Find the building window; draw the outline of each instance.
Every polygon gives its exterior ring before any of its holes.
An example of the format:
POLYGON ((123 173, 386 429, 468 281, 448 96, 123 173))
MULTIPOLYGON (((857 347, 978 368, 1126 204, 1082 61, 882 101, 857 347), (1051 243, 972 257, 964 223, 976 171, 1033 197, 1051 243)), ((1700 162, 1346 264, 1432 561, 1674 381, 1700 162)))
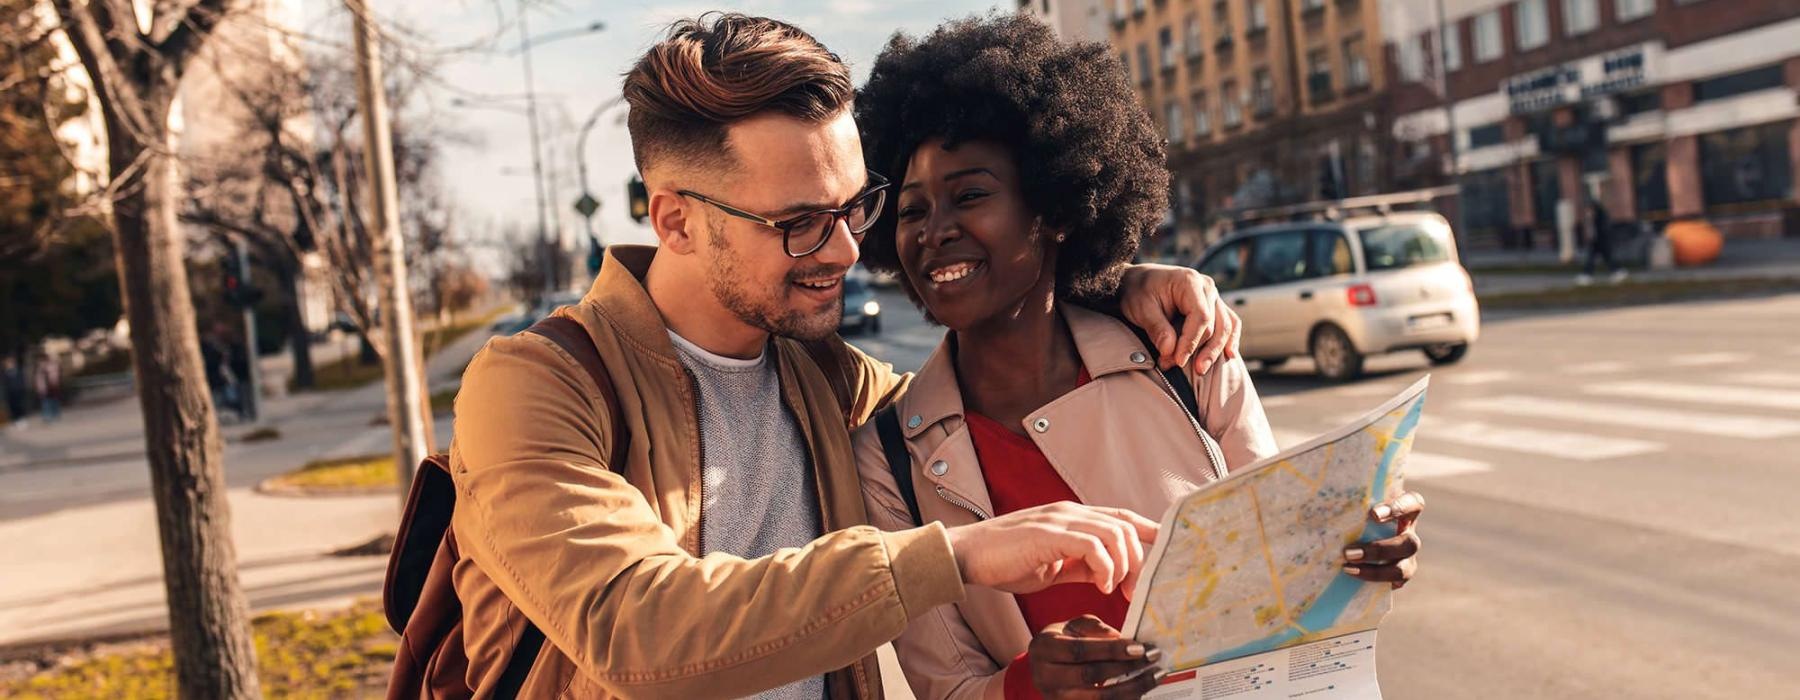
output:
POLYGON ((1452 23, 1447 26, 1443 27, 1441 32, 1436 35, 1441 42, 1441 60, 1446 72, 1453 72, 1461 69, 1463 65, 1463 55, 1461 37, 1457 24, 1452 23))
POLYGON ((1561 0, 1562 4, 1565 33, 1570 36, 1584 34, 1597 28, 1599 21, 1599 15, 1598 0, 1561 0))
POLYGON ((1142 15, 1146 10, 1146 4, 1145 0, 1132 0, 1132 6, 1134 15, 1142 15))
POLYGON ((1194 131, 1196 136, 1203 137, 1210 135, 1211 131, 1210 112, 1207 102, 1206 92, 1196 92, 1192 98, 1192 110, 1194 118, 1194 131))
POLYGON ((1705 80, 1695 81, 1693 85, 1694 102, 1701 102, 1726 98, 1761 90, 1784 87, 1785 81, 1781 63, 1705 80))
POLYGON ((1221 91, 1221 105, 1223 122, 1226 128, 1234 128, 1240 126, 1243 121, 1241 105, 1241 98, 1236 81, 1228 81, 1223 84, 1221 91))
POLYGON ((1661 92, 1657 90, 1619 96, 1617 99, 1621 115, 1628 117, 1658 110, 1661 106, 1661 92))
POLYGON ((1423 34, 1411 36, 1401 40, 1397 48, 1398 73, 1402 82, 1410 83, 1423 81, 1426 74, 1426 65, 1423 38, 1423 34))
POLYGON ((1257 68, 1251 84, 1250 107, 1259 119, 1275 113, 1275 75, 1266 68, 1257 68))
POLYGON ((1216 31, 1218 35, 1218 44, 1223 45, 1229 45, 1234 34, 1231 22, 1229 6, 1227 2, 1221 1, 1215 4, 1214 9, 1216 31))
POLYGON ((1171 100, 1165 106, 1167 133, 1168 140, 1172 144, 1182 144, 1185 139, 1185 134, 1181 106, 1177 101, 1171 100))
POLYGON ((1186 55, 1191 59, 1198 58, 1203 55, 1202 34, 1200 22, 1197 15, 1190 14, 1184 21, 1184 38, 1186 55))
POLYGON ((1158 39, 1161 69, 1172 70, 1176 67, 1177 52, 1173 40, 1172 28, 1164 27, 1159 30, 1158 39))
POLYGON ((1625 22, 1648 16, 1654 13, 1657 0, 1615 0, 1616 7, 1617 22, 1625 22))
POLYGON ((1247 0, 1247 31, 1253 33, 1265 31, 1268 23, 1267 12, 1267 7, 1264 0, 1247 0))
POLYGON ((1515 26, 1518 47, 1522 52, 1537 48, 1549 43, 1549 21, 1544 0, 1520 0, 1515 7, 1515 26))
POLYGON ((1471 172, 1461 178, 1462 195, 1459 200, 1468 203, 1464 215, 1465 234, 1476 234, 1504 239, 1504 235, 1511 227, 1511 193, 1505 167, 1490 170, 1471 172))
POLYGON ((1630 151, 1635 199, 1635 211, 1640 219, 1668 213, 1670 207, 1670 197, 1668 188, 1666 144, 1663 140, 1631 147, 1630 151))
POLYGON ((1758 126, 1704 134, 1699 137, 1699 156, 1703 195, 1708 206, 1785 199, 1792 190, 1792 166, 1789 142, 1790 122, 1775 122, 1758 126))
POLYGON ((1309 12, 1321 10, 1325 7, 1325 0, 1302 0, 1301 5, 1303 12, 1309 12))
POLYGON ((1494 123, 1469 129, 1469 148, 1473 149, 1502 144, 1505 140, 1503 123, 1494 123))
POLYGON ((1494 60, 1500 57, 1503 51, 1503 43, 1501 21, 1499 11, 1495 10, 1475 16, 1472 24, 1474 60, 1477 64, 1494 60))
POLYGON ((1151 82, 1153 73, 1148 44, 1140 42, 1137 47, 1137 53, 1139 69, 1139 74, 1138 76, 1140 84, 1147 84, 1151 82))
POLYGON ((1307 55, 1308 75, 1308 88, 1315 102, 1329 97, 1332 93, 1331 70, 1329 52, 1327 48, 1316 48, 1309 51, 1307 55))
POLYGON ((1345 76, 1345 84, 1347 90, 1369 86, 1370 80, 1370 75, 1368 63, 1363 48, 1363 40, 1361 36, 1354 36, 1344 41, 1342 47, 1344 58, 1343 62, 1346 67, 1345 76))

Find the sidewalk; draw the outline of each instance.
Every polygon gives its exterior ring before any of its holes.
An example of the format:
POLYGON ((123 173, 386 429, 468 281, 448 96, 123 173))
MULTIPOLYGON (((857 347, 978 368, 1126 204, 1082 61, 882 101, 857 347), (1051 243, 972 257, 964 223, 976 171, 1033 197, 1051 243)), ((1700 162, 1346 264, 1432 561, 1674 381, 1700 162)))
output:
MULTIPOLYGON (((1775 278, 1800 278, 1800 240, 1791 239, 1727 241, 1718 260, 1700 267, 1659 270, 1631 269, 1629 280, 1636 283, 1718 281, 1775 278)), ((1581 270, 1585 251, 1579 251, 1575 262, 1557 271, 1545 269, 1560 266, 1555 249, 1539 249, 1530 251, 1484 251, 1465 253, 1462 258, 1474 281, 1477 294, 1481 296, 1560 291, 1577 288, 1575 277, 1581 270)), ((1598 277, 1597 284, 1605 284, 1603 271, 1598 277)))
MULTIPOLYGON (((0 431, 0 558, 9 568, 0 579, 0 647, 39 641, 145 632, 167 627, 161 560, 136 398, 97 405, 71 407, 57 424, 34 423, 0 431)), ((386 410, 384 389, 379 382, 347 391, 296 394, 265 399, 263 420, 256 425, 224 425, 226 476, 242 584, 255 611, 299 607, 332 607, 378 593, 386 557, 333 558, 326 554, 392 530, 398 518, 400 495, 336 498, 282 498, 253 492, 259 481, 314 459, 386 451, 392 443, 388 427, 369 424, 386 410), (255 443, 237 442, 244 433, 264 425, 280 431, 280 439, 255 443)), ((433 389, 456 384, 460 370, 490 335, 479 329, 451 344, 427 362, 426 372, 433 389)), ((435 422, 436 448, 446 449, 452 424, 446 415, 435 422)))

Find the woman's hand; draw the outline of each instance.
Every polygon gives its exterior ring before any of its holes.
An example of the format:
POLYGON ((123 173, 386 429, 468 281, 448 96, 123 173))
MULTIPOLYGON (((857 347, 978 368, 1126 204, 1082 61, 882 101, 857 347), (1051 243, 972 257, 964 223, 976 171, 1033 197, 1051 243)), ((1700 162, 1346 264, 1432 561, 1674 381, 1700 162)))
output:
POLYGON ((1121 311, 1128 320, 1146 331, 1159 352, 1159 367, 1190 366, 1202 375, 1220 360, 1237 357, 1241 322, 1220 297, 1212 279, 1190 268, 1155 264, 1138 264, 1127 268, 1122 279, 1120 297, 1121 311), (1183 318, 1183 325, 1178 336, 1170 321, 1183 318))
POLYGON ((1425 505, 1423 496, 1415 492, 1406 492, 1391 500, 1372 507, 1368 516, 1377 523, 1397 522, 1397 534, 1393 537, 1372 541, 1360 542, 1345 549, 1345 573, 1370 582, 1389 582, 1395 590, 1403 587, 1416 574, 1417 554, 1422 544, 1414 526, 1425 505))
POLYGON ((1119 632, 1093 615, 1085 615, 1047 628, 1035 636, 1029 646, 1027 657, 1033 682, 1044 697, 1053 700, 1059 698, 1138 698, 1156 687, 1164 674, 1155 665, 1161 657, 1160 650, 1122 637, 1119 632))

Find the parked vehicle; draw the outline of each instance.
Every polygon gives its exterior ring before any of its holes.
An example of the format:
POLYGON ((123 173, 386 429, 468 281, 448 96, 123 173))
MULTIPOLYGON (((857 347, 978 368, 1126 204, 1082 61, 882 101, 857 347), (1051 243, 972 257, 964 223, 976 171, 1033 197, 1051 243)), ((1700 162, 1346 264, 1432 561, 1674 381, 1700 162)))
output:
POLYGON ((868 275, 857 268, 845 277, 843 295, 843 312, 840 322, 839 332, 855 331, 868 335, 878 334, 881 329, 881 315, 882 309, 868 275))
POLYGON ((1210 247, 1196 268, 1212 277, 1243 321, 1242 354, 1270 369, 1295 356, 1310 355, 1322 376, 1338 382, 1360 376, 1366 356, 1405 350, 1422 350, 1434 366, 1460 361, 1479 336, 1479 310, 1470 276, 1461 265, 1450 226, 1442 216, 1428 212, 1403 212, 1333 221, 1300 222, 1261 226, 1232 234, 1210 247))

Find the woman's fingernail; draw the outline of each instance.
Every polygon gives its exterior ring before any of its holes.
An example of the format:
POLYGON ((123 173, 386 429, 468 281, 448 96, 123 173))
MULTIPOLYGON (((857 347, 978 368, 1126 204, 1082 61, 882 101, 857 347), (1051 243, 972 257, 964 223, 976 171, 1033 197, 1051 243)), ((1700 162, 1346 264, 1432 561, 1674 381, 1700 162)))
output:
POLYGON ((1378 504, 1373 510, 1377 520, 1380 521, 1384 521, 1390 517, 1392 513, 1392 508, 1386 504, 1378 504))
POLYGON ((1354 561, 1362 559, 1364 555, 1364 550, 1361 548, 1350 548, 1345 550, 1345 556, 1347 560, 1354 561))
POLYGON ((1159 648, 1152 648, 1145 655, 1146 660, 1154 663, 1160 660, 1163 656, 1163 651, 1159 648))
POLYGON ((1135 643, 1128 646, 1126 651, 1129 656, 1136 657, 1141 657, 1146 655, 1146 646, 1140 643, 1135 643))
POLYGON ((1352 566, 1346 566, 1342 569, 1345 574, 1354 576, 1359 575, 1361 571, 1360 567, 1352 566))

